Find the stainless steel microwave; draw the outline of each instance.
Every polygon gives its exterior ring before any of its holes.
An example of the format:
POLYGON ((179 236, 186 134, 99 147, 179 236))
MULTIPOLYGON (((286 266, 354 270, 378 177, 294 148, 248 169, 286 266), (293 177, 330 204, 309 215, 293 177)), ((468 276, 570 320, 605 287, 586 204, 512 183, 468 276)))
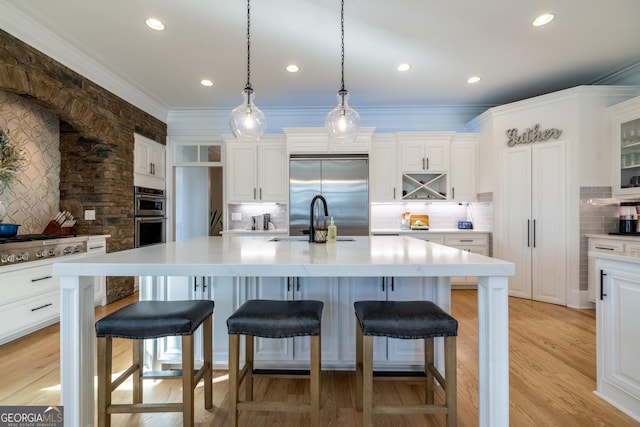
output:
POLYGON ((158 190, 141 187, 134 187, 134 217, 143 216, 165 217, 166 213, 166 198, 163 190, 158 190))

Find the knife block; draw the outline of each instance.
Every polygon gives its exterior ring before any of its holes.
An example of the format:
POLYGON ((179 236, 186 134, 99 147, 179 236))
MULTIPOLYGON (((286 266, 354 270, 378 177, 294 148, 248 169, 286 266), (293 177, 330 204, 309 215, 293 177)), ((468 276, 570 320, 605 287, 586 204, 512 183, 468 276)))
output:
POLYGON ((74 234, 74 227, 62 227, 55 221, 51 220, 42 233, 42 234, 47 235, 54 235, 52 234, 61 235, 69 235, 74 234))

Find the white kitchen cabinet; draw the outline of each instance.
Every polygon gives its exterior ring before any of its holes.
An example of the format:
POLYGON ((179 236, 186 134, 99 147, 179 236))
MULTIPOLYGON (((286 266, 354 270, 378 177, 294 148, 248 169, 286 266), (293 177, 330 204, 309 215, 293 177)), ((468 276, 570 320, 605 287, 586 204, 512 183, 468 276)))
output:
POLYGON ((165 167, 166 155, 164 146, 152 140, 134 133, 134 185, 138 186, 164 190, 165 186, 165 167))
POLYGON ((450 167, 450 146, 453 132, 398 132, 398 137, 401 154, 401 169, 403 173, 448 172, 450 167))
POLYGON ((286 203, 288 199, 288 162, 286 146, 281 137, 276 140, 256 143, 236 142, 228 142, 226 149, 226 156, 227 160, 225 168, 227 191, 226 199, 228 203, 257 202, 279 202, 286 203))
POLYGON ((0 343, 4 343, 32 332, 50 324, 57 322, 59 317, 59 279, 52 274, 52 263, 36 267, 26 268, 0 274, 0 343))
POLYGON ((640 197, 640 97, 636 97, 609 108, 611 120, 612 162, 612 192, 614 196, 623 197, 640 197))
POLYGON ((282 128, 286 136, 288 149, 290 154, 356 154, 369 153, 372 136, 374 128, 360 128, 358 135, 354 141, 346 143, 341 143, 331 140, 325 127, 300 127, 298 128, 282 128))
MULTIPOLYGON (((139 277, 140 287, 140 300, 150 300, 169 301, 205 299, 214 301, 213 326, 213 360, 214 366, 226 367, 228 363, 228 344, 226 320, 239 305, 237 299, 238 279, 233 277, 177 276, 161 277, 139 277)), ((162 365, 179 365, 181 361, 181 337, 166 337, 145 341, 145 360, 148 368, 156 370, 161 369, 162 365)), ((202 327, 196 331, 194 352, 196 360, 203 360, 201 335, 202 327)))
POLYGON ((402 200, 448 200, 450 192, 449 176, 450 172, 450 160, 451 140, 454 134, 453 132, 397 132, 400 149, 400 167, 402 175, 402 200))
MULTIPOLYGON (((434 288, 428 278, 382 277, 378 278, 341 278, 340 300, 341 322, 342 327, 340 331, 341 349, 340 357, 343 363, 355 366, 355 349, 356 319, 353 305, 356 301, 375 300, 401 301, 420 300, 435 300, 434 288)), ((424 364, 424 353, 423 340, 406 340, 381 337, 374 337, 374 361, 376 367, 387 368, 407 367, 407 364, 418 366, 424 364)))
POLYGON ((636 261, 630 262, 601 258, 597 258, 596 265, 599 276, 596 304, 597 356, 597 394, 635 419, 640 422, 640 350, 640 310, 640 265, 636 261))
MULTIPOLYGON (((0 345, 33 332, 58 321, 60 314, 60 300, 59 277, 53 275, 52 268, 57 258, 48 258, 16 266, 9 271, 0 273, 0 345)), ((89 237, 87 254, 67 255, 64 260, 84 257, 105 250, 106 235, 89 237), (103 246, 98 249, 94 246, 103 246)), ((104 277, 94 277, 85 276, 81 280, 95 280, 94 287, 94 296, 96 304, 104 304, 106 297, 106 282, 104 277)))
MULTIPOLYGON (((458 231, 448 232, 444 231, 440 232, 412 230, 413 231, 404 231, 398 232, 398 235, 407 236, 451 247, 486 256, 490 256, 490 246, 489 241, 490 237, 490 233, 481 231, 465 232, 458 231)), ((451 278, 451 289, 473 289, 477 288, 477 277, 465 276, 455 276, 451 278)))
POLYGON ((396 202, 401 200, 401 191, 400 174, 398 166, 398 143, 396 138, 392 135, 374 135, 371 145, 369 177, 369 185, 370 201, 374 203, 396 202))
MULTIPOLYGON (((594 252, 607 253, 620 252, 624 251, 624 241, 616 239, 598 238, 589 237, 588 240, 588 252, 594 252)), ((588 300, 594 303, 596 302, 596 287, 599 283, 600 277, 595 265, 595 258, 589 256, 588 263, 588 300)))
MULTIPOLYGON (((489 256, 489 233, 452 233, 450 234, 445 234, 445 238, 444 245, 473 253, 485 256, 489 256)), ((477 277, 465 276, 456 276, 451 278, 451 285, 452 289, 477 288, 477 277)))
POLYGON ((453 139, 451 146, 451 166, 450 171, 451 195, 450 199, 455 201, 466 202, 477 200, 477 134, 456 134, 453 139))
POLYGON ((501 172, 497 217, 496 257, 513 262, 516 266, 515 275, 509 278, 509 295, 563 305, 566 305, 567 267, 568 258, 567 247, 567 156, 566 152, 567 140, 527 145, 521 145, 506 149, 501 154, 500 160, 501 172))
MULTIPOLYGON (((273 278, 261 277, 248 284, 247 299, 298 300, 307 299, 323 301, 322 331, 332 331, 322 335, 322 362, 323 366, 339 362, 339 333, 336 333, 340 328, 338 307, 333 306, 332 301, 338 301, 338 278, 311 278, 305 277, 273 278)), ((293 338, 273 339, 255 338, 255 355, 256 365, 284 368, 289 366, 308 365, 309 359, 309 337, 297 337, 293 338)))

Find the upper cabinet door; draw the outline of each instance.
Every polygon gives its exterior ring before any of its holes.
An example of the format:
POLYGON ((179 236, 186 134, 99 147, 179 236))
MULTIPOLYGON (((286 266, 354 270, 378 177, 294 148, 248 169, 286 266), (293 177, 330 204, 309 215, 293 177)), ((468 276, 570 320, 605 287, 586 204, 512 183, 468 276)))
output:
POLYGON ((286 144, 281 138, 271 137, 263 137, 269 141, 255 143, 239 142, 227 142, 226 155, 227 161, 225 166, 227 187, 227 201, 231 203, 252 202, 277 202, 286 203, 288 199, 288 161, 286 144))
POLYGON ((451 142, 454 132, 398 132, 398 137, 401 153, 401 172, 404 173, 410 172, 448 173, 450 165, 450 148, 451 142))
POLYGON ((165 146, 154 141, 134 133, 134 185, 144 187, 159 189, 165 189, 165 165, 166 159, 165 150, 165 146))
POLYGON ((370 180, 369 184, 371 202, 394 202, 401 200, 401 192, 399 180, 400 174, 397 169, 397 153, 398 147, 397 140, 392 136, 388 137, 380 137, 374 138, 371 145, 370 164, 370 180))
POLYGON ((451 199, 457 201, 465 202, 477 200, 477 145, 476 134, 472 135, 456 135, 451 146, 451 172, 450 176, 451 186, 451 199))
POLYGON ((276 144, 268 143, 258 145, 258 201, 263 202, 286 202, 288 198, 288 169, 289 167, 285 143, 276 144))
POLYGON ((256 144, 248 143, 232 143, 227 145, 227 161, 225 169, 227 190, 227 202, 252 202, 257 200, 257 151, 256 144))
POLYGON ((640 197, 640 96, 616 105, 610 108, 611 119, 612 163, 612 191, 614 196, 623 197, 640 197))

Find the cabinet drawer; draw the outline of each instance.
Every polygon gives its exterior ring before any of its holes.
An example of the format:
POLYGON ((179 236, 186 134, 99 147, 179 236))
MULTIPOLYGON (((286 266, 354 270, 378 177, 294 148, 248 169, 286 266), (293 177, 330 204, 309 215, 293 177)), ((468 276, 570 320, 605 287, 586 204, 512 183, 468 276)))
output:
POLYGON ((89 255, 102 254, 106 253, 106 240, 102 239, 103 240, 93 240, 95 241, 90 240, 88 241, 87 250, 86 254, 89 255))
POLYGON ((401 236, 411 237, 438 244, 444 244, 445 238, 443 234, 439 234, 431 232, 419 231, 402 231, 397 234, 401 236))
POLYGON ((484 246, 475 246, 455 245, 446 245, 448 246, 466 251, 477 254, 486 256, 490 256, 489 255, 488 247, 484 246))
POLYGON ((0 343, 3 343, 36 330, 47 324, 53 323, 58 320, 60 311, 59 302, 59 291, 54 291, 43 294, 39 296, 5 305, 0 312, 0 343))
POLYGON ((620 241, 591 239, 589 245, 589 251, 602 252, 624 251, 624 242, 620 241))
POLYGON ((6 273, 0 274, 0 305, 26 297, 34 295, 38 295, 44 292, 58 291, 59 279, 52 274, 52 264, 43 266, 14 271, 6 273))
POLYGON ((448 246, 488 246, 488 235, 480 235, 466 234, 464 235, 447 235, 445 238, 445 244, 448 246))

